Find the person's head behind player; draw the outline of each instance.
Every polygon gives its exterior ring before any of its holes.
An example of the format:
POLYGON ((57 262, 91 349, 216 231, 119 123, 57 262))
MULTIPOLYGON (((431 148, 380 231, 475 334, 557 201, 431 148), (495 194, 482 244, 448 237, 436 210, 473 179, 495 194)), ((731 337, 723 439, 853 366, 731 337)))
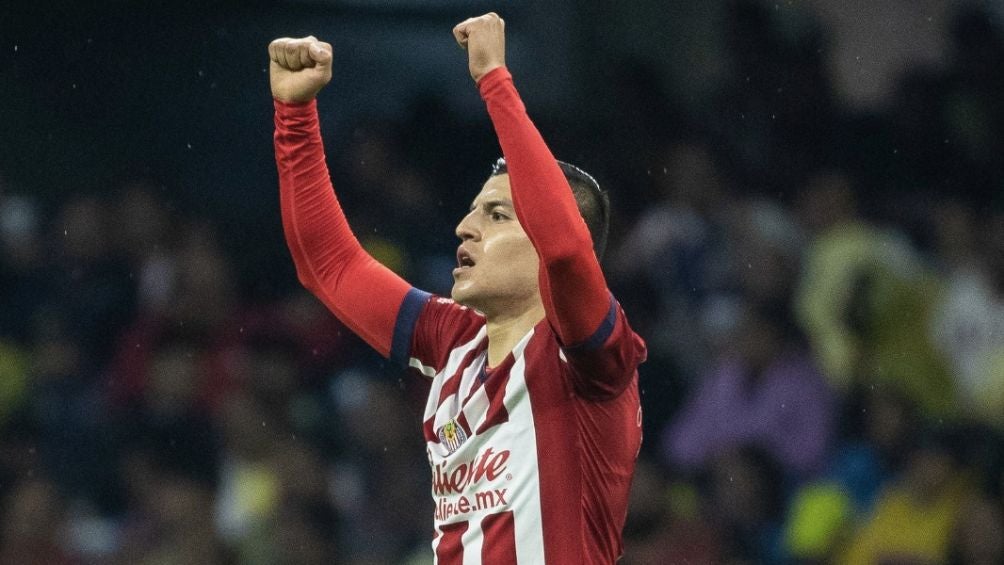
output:
MULTIPOLYGON (((491 175, 472 204, 470 211, 457 226, 456 234, 463 241, 458 249, 458 267, 454 271, 454 284, 451 296, 459 303, 475 308, 490 317, 500 315, 517 315, 541 303, 538 282, 538 257, 529 239, 516 217, 512 202, 507 165, 501 157, 495 164, 491 175)), ((593 177, 573 165, 557 161, 571 187, 579 210, 589 230, 597 259, 601 258, 605 249, 609 225, 609 197, 599 186, 593 177)))

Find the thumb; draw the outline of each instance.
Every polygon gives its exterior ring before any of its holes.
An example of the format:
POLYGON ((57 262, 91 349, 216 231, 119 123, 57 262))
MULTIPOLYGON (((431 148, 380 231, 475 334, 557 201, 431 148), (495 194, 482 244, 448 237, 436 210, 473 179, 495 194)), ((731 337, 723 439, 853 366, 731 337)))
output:
POLYGON ((330 65, 332 60, 332 50, 329 44, 321 42, 310 44, 309 53, 311 58, 318 66, 325 67, 330 65))

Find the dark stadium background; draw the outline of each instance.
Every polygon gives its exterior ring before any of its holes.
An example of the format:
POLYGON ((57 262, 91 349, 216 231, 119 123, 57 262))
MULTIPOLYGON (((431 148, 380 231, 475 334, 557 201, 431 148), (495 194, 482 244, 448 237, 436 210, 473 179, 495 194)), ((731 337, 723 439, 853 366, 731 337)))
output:
POLYGON ((606 266, 611 286, 651 349, 641 373, 646 435, 625 535, 625 563, 873 563, 894 555, 912 562, 1000 563, 1004 555, 1004 137, 1004 7, 992 1, 716 1, 698 2, 319 0, 296 2, 6 2, 0 8, 0 563, 428 563, 428 470, 419 434, 420 391, 351 336, 298 287, 279 221, 265 46, 274 37, 313 34, 334 44, 334 78, 319 100, 332 177, 358 235, 376 256, 424 288, 448 293, 454 226, 498 156, 497 144, 450 28, 465 17, 496 9, 507 21, 508 61, 530 112, 558 157, 588 169, 611 191, 615 212, 606 266), (716 413, 724 404, 696 397, 702 384, 738 375, 736 412, 716 413), (781 375, 772 389, 750 376, 781 375))

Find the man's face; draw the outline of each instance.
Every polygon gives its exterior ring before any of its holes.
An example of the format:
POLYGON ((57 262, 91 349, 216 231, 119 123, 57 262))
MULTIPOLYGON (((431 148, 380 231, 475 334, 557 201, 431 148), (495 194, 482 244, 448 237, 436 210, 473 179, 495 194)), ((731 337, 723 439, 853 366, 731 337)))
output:
POLYGON ((462 241, 457 253, 458 265, 453 272, 454 281, 452 296, 456 302, 476 309, 490 317, 507 311, 517 315, 540 303, 538 281, 538 255, 517 219, 511 197, 509 175, 503 174, 490 177, 473 202, 470 211, 457 226, 456 234, 462 241))

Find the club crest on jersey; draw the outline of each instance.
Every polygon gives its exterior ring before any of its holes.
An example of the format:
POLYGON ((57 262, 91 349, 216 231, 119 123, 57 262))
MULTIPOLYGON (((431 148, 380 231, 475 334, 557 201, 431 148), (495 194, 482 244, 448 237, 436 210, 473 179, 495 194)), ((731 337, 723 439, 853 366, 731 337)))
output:
POLYGON ((454 453, 467 439, 467 435, 461 426, 458 425, 455 419, 451 419, 439 429, 437 434, 442 444, 446 446, 450 454, 454 453))

